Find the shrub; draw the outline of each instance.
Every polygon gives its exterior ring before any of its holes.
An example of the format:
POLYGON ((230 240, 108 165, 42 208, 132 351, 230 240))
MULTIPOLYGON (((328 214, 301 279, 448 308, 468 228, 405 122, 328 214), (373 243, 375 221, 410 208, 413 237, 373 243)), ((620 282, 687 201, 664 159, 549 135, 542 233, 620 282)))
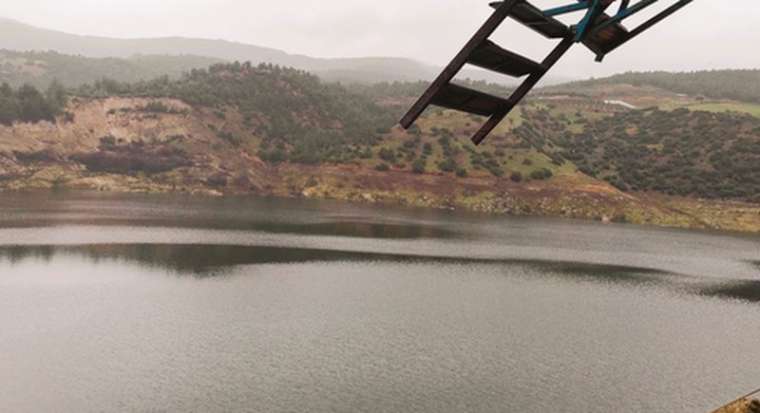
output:
POLYGON ((426 167, 425 163, 426 162, 421 159, 416 159, 412 164, 412 171, 417 174, 421 174, 425 172, 426 167))
POLYGON ((390 167, 385 163, 381 163, 377 165, 376 164, 375 169, 378 171, 382 171, 382 172, 390 170, 390 167))
POLYGON ((538 180, 545 180, 550 178, 554 175, 553 174, 550 170, 545 168, 542 168, 538 170, 534 170, 530 175, 531 179, 538 180))
POLYGON ((61 157, 52 149, 48 148, 39 151, 25 152, 14 151, 13 153, 17 160, 23 163, 52 162, 56 162, 61 160, 61 157))
POLYGON ((116 145, 117 141, 115 137, 111 135, 107 135, 100 138, 99 143, 100 141, 100 147, 103 148, 110 148, 116 145))
POLYGON ((318 180, 314 176, 310 176, 305 185, 306 188, 310 188, 318 186, 319 184, 318 180))
POLYGON ((277 148, 272 150, 266 151, 259 151, 259 157, 264 161, 272 163, 279 163, 287 160, 287 155, 285 151, 281 149, 277 148))
POLYGON ((618 213, 612 217, 611 221, 615 223, 626 223, 628 222, 628 218, 625 213, 618 213))
POLYGON ((453 158, 447 158, 447 159, 438 163, 438 167, 440 171, 447 172, 451 172, 455 171, 457 165, 453 158))
POLYGON ((521 173, 519 172, 514 172, 510 175, 510 179, 514 182, 518 183, 522 181, 523 179, 523 177, 521 173))
POLYGON ((372 153, 370 148, 365 148, 359 152, 359 157, 362 159, 369 159, 372 157, 372 153))
POLYGON ((218 188, 222 187, 226 187, 228 183, 228 179, 226 175, 220 172, 213 175, 207 178, 206 182, 209 186, 218 188))
POLYGON ((219 138, 228 142, 234 146, 238 146, 242 143, 241 139, 237 137, 233 134, 231 132, 221 131, 216 134, 219 138))
POLYGON ((499 177, 503 176, 504 172, 499 168, 495 166, 491 165, 488 165, 487 168, 491 174, 497 177, 499 177))
POLYGON ((395 155, 394 151, 391 150, 387 148, 382 148, 379 152, 379 157, 383 160, 390 163, 394 163, 396 159, 396 155, 395 155))
POLYGON ((143 106, 142 110, 146 112, 157 113, 170 113, 173 111, 170 107, 159 101, 152 101, 143 106))

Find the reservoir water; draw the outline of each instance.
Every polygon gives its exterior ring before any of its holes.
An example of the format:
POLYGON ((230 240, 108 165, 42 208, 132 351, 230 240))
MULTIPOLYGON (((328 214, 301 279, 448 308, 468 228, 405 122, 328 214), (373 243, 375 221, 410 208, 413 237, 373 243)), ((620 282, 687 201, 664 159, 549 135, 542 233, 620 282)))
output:
POLYGON ((706 412, 760 384, 760 236, 661 229, 565 220, 503 217, 322 202, 244 198, 203 198, 186 196, 110 195, 93 193, 3 194, 0 198, 0 412, 178 411, 182 412, 706 412))

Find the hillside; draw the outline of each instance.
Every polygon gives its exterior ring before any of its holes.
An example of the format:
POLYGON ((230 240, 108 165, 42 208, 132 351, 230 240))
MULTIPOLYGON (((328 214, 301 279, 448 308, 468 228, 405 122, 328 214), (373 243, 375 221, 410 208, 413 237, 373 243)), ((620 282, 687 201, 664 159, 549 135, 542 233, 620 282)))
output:
MULTIPOLYGON (((208 60, 225 61, 249 61, 254 64, 267 63, 309 71, 329 81, 369 83, 387 81, 404 81, 431 80, 439 73, 439 68, 409 59, 392 57, 341 58, 320 58, 288 53, 275 49, 231 41, 176 37, 137 39, 122 39, 77 35, 39 28, 9 19, 0 18, 0 50, 19 51, 54 51, 63 55, 79 56, 77 61, 74 57, 67 62, 68 67, 75 63, 86 74, 92 67, 116 70, 108 67, 119 62, 115 60, 94 60, 84 61, 82 57, 103 59, 108 58, 130 59, 125 66, 115 73, 123 75, 116 80, 127 81, 144 79, 146 75, 171 74, 181 66, 197 68, 198 58, 187 56, 202 56, 208 60), (150 69, 150 62, 135 61, 135 56, 163 56, 164 60, 154 63, 168 66, 171 71, 155 69, 152 74, 145 71, 150 69), (175 56, 177 60, 168 62, 166 56, 175 56), (135 73, 129 72, 134 67, 135 73)), ((510 83, 511 79, 481 70, 465 70, 463 76, 475 79, 510 83)), ((69 77, 69 70, 61 74, 51 69, 48 73, 50 77, 69 77)), ((76 78, 70 85, 81 84, 81 78, 76 78)), ((212 63, 208 61, 203 65, 207 66, 212 63)))
MULTIPOLYGON (((760 231, 760 207, 756 202, 757 173, 750 167, 760 135, 756 119, 732 114, 675 111, 666 115, 655 110, 631 111, 587 97, 546 96, 524 103, 483 146, 475 147, 467 141, 482 119, 442 109, 429 110, 412 131, 405 132, 393 126, 397 117, 414 99, 421 84, 388 84, 350 88, 325 83, 305 72, 268 65, 228 64, 195 71, 177 80, 164 79, 130 84, 108 81, 80 87, 53 119, 18 119, 0 128, 0 189, 71 188, 122 191, 180 191, 211 194, 250 194, 327 198, 503 213, 559 216, 686 227, 760 231), (706 154, 708 150, 733 159, 740 150, 741 162, 725 162, 706 154), (638 160, 626 155, 644 149, 648 157, 638 160), (676 172, 659 174, 659 168, 672 164, 676 172), (722 137, 724 144, 720 150, 711 149, 722 137), (724 182, 732 183, 732 191, 724 192, 724 182), (750 173, 733 175, 733 167, 750 173), (683 184, 695 176, 692 188, 683 184), (685 150, 695 142, 700 143, 694 150, 685 150)), ((5 89, 8 103, 18 105, 25 100, 55 109, 56 93, 39 94, 44 98, 28 99, 33 93, 5 89)))
POLYGON ((19 86, 26 83, 31 84, 39 88, 46 88, 53 80, 57 80, 67 87, 77 87, 97 79, 107 78, 123 82, 134 82, 153 79, 165 75, 171 78, 178 78, 184 73, 196 68, 205 68, 216 63, 222 63, 219 59, 195 56, 137 55, 126 58, 88 58, 81 56, 66 55, 55 52, 20 52, 8 50, 0 50, 0 83, 8 83, 13 86, 19 86))
POLYGON ((760 401, 753 399, 748 398, 744 398, 737 401, 714 412, 715 413, 757 413, 760 409, 760 401))
POLYGON ((613 85, 631 85, 636 87, 649 86, 676 93, 700 96, 716 99, 729 99, 747 102, 760 103, 760 70, 718 70, 675 73, 669 72, 632 72, 620 74, 604 78, 572 82, 547 88, 545 90, 555 93, 584 93, 613 85))
POLYGON ((573 162, 584 174, 607 181, 624 192, 654 191, 667 194, 714 199, 738 199, 760 202, 760 126, 760 119, 746 114, 693 111, 683 108, 667 111, 655 108, 633 111, 623 111, 595 120, 573 113, 560 105, 529 109, 523 124, 514 131, 517 135, 556 159, 573 162))

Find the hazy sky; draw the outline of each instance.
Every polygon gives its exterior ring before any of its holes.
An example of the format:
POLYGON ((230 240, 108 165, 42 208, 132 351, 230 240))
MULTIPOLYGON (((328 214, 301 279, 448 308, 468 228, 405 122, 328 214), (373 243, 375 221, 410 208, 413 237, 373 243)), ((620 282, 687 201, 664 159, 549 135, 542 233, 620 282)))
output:
MULTIPOLYGON (((33 25, 74 33, 127 38, 165 36, 182 36, 225 39, 281 49, 288 52, 322 57, 401 56, 441 65, 453 56, 491 12, 485 0, 162 0, 6 0, 0 12, 5 17, 14 18, 33 25)), ((742 68, 760 68, 760 0, 696 0, 678 14, 609 57, 603 65, 593 63, 593 55, 578 48, 556 69, 555 74, 578 77, 630 70, 686 70, 733 67, 742 68)), ((504 25, 494 38, 499 44, 539 59, 551 45, 549 41, 512 23, 504 25)), ((571 0, 536 0, 537 5, 559 5, 571 0)), ((664 7, 676 0, 660 0, 664 7)))

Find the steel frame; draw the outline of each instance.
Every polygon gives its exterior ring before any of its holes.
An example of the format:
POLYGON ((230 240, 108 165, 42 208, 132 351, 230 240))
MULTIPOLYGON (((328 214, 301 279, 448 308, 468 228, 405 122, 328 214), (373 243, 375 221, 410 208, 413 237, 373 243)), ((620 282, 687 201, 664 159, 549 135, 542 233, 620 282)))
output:
MULTIPOLYGON (((582 42, 588 37, 612 25, 620 23, 659 1, 660 0, 639 0, 631 4, 631 0, 621 0, 620 7, 616 14, 597 25, 593 24, 598 18, 615 0, 577 0, 579 2, 544 10, 543 14, 550 17, 586 10, 584 17, 575 27, 575 42, 582 42)), ((651 27, 693 1, 694 0, 680 0, 673 5, 630 31, 630 34, 624 43, 651 27)))

